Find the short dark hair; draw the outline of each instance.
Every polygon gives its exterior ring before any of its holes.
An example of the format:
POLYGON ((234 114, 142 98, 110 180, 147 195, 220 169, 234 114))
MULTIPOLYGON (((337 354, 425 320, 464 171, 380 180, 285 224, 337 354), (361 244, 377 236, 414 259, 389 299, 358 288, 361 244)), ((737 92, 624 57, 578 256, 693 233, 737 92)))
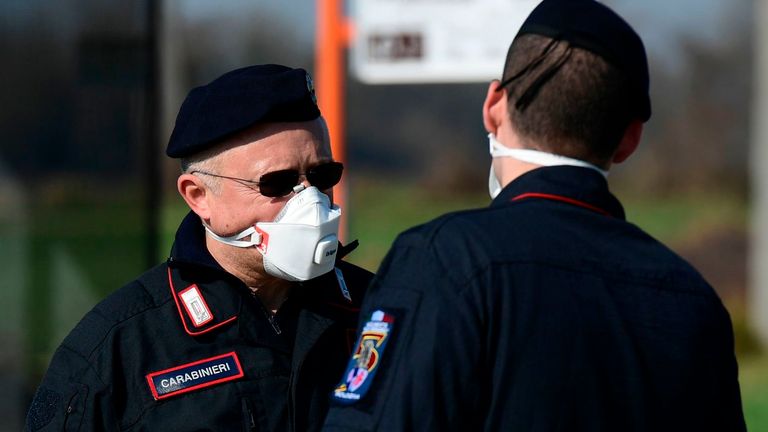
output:
POLYGON ((549 37, 533 34, 525 34, 517 37, 509 49, 502 82, 528 68, 531 69, 504 86, 508 90, 509 114, 513 126, 522 139, 524 145, 602 165, 609 161, 619 144, 630 122, 636 117, 631 85, 628 78, 621 70, 594 53, 571 45, 566 41, 555 41, 549 37), (554 70, 554 75, 539 86, 535 81, 544 74, 554 70), (564 61, 559 68, 552 67, 559 61, 564 61), (538 58, 542 59, 539 64, 531 67, 538 58), (521 97, 529 99, 520 104, 521 97))

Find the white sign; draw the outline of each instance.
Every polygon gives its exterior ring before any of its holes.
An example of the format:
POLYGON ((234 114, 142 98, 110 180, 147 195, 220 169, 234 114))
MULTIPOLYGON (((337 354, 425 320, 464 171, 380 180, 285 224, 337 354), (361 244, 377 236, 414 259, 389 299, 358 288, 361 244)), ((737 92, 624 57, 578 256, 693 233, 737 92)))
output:
POLYGON ((525 19, 540 0, 353 0, 351 11, 355 27, 355 34, 351 53, 352 71, 359 80, 371 84, 382 83, 474 82, 487 81, 501 76, 508 47, 525 19))

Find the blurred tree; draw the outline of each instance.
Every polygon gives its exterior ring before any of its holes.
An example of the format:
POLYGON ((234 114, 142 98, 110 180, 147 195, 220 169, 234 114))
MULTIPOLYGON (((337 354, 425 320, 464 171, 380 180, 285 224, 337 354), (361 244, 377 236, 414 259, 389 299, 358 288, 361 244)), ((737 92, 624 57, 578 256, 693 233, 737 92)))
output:
MULTIPOLYGON (((752 28, 747 7, 733 10, 731 19, 722 24, 726 30, 716 42, 684 35, 680 41, 680 67, 675 70, 665 69, 652 62, 652 85, 653 117, 646 127, 644 141, 636 156, 626 166, 618 170, 621 187, 660 195, 695 190, 726 191, 744 197, 748 190, 748 177, 749 125, 751 105, 752 70, 752 28)), ((655 53, 649 53, 652 61, 655 53)))

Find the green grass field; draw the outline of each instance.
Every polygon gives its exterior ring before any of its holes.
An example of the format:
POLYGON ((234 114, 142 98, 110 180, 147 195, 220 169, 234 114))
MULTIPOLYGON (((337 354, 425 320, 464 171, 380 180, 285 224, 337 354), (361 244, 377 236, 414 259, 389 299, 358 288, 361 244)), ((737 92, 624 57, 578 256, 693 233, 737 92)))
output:
POLYGON ((764 432, 768 431, 768 356, 763 355, 761 356, 749 356, 740 361, 740 381, 742 393, 743 408, 749 430, 753 432, 764 432))

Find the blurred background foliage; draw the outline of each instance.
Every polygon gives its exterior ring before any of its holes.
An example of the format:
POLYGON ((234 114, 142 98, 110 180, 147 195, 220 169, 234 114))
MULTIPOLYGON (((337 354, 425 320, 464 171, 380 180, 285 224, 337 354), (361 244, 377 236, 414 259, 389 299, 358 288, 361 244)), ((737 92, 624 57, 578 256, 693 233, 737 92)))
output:
MULTIPOLYGON (((305 0, 273 2, 252 0, 166 0, 163 11, 166 31, 164 107, 158 146, 148 133, 151 66, 147 14, 151 1, 123 2, 112 0, 4 0, 0 7, 0 82, 6 83, 0 97, 0 259, 4 270, 0 276, 0 347, 0 430, 19 430, 27 405, 53 350, 84 313, 100 299, 167 255, 178 222, 187 211, 175 191, 176 163, 163 157, 163 147, 184 93, 230 69, 257 63, 281 63, 313 70, 314 4, 305 0), (147 209, 147 154, 161 159, 160 204, 147 209), (160 219, 159 241, 152 241, 148 216, 160 219)), ((753 1, 681 0, 676 2, 616 0, 606 2, 625 16, 646 40, 651 65, 653 113, 637 155, 611 172, 611 186, 626 207, 628 219, 656 236, 693 263, 717 289, 733 317, 745 410, 751 430, 768 431, 768 360, 747 323, 746 304, 750 198, 748 165, 753 81, 753 1)), ((361 239, 350 260, 374 271, 398 232, 448 211, 488 205, 487 180, 489 161, 480 110, 487 84, 363 85, 350 76, 346 83, 347 129, 350 239, 361 239)))

